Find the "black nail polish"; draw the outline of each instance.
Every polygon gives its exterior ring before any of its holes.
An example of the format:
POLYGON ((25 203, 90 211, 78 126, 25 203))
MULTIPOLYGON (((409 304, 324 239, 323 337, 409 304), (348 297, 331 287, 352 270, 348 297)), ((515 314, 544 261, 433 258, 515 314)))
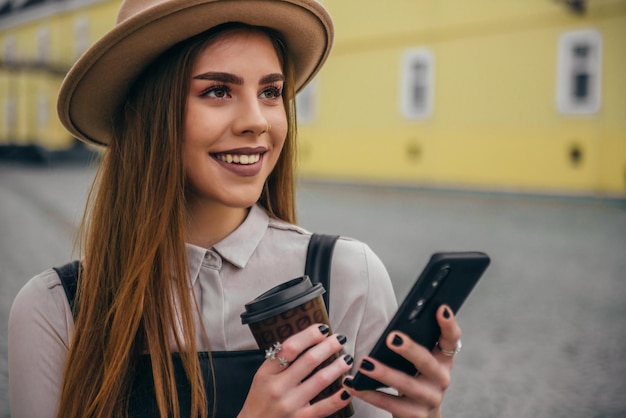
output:
POLYGON ((330 331, 329 327, 326 325, 320 325, 318 328, 321 333, 325 335, 326 334, 330 331))
POLYGON ((344 401, 350 398, 350 393, 344 390, 341 394, 340 396, 343 401, 344 399, 344 401))
POLYGON ((343 385, 349 388, 353 388, 352 378, 344 378, 343 383, 343 385))
POLYGON ((347 340, 347 337, 344 335, 337 335, 337 339, 341 345, 345 344, 347 340))
POLYGON ((362 359, 361 365, 360 367, 364 370, 369 371, 373 371, 375 367, 374 364, 369 361, 365 359, 363 361, 362 359))
POLYGON ((349 365, 350 365, 354 362, 354 358, 351 355, 347 354, 344 357, 344 361, 349 365))
POLYGON ((443 314, 443 315, 445 319, 449 319, 450 317, 451 316, 449 311, 448 308, 445 308, 443 314))
POLYGON ((392 341, 392 345, 398 347, 402 345, 403 343, 403 339, 399 335, 395 335, 392 341))

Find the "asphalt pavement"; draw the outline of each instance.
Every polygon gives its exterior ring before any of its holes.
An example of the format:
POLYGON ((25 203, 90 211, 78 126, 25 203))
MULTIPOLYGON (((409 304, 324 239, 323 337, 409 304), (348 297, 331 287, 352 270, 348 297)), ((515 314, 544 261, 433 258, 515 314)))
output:
MULTIPOLYGON (((457 359, 443 408, 445 417, 586 417, 609 418, 626 417, 626 207, 625 201, 527 196, 331 184, 303 180, 298 189, 299 223, 310 230, 347 235, 367 242, 381 258, 390 272, 397 296, 401 300, 433 251, 481 250, 491 255, 492 263, 457 317, 463 329, 463 350, 457 359)), ((44 269, 74 259, 73 238, 95 170, 83 164, 26 165, 0 162, 0 418, 9 418, 7 356, 7 318, 13 298, 27 280, 44 269)))

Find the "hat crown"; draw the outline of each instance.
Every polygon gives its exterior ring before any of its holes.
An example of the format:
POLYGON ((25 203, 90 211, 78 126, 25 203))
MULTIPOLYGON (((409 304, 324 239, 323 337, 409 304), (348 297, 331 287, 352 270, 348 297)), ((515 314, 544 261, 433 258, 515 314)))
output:
MULTIPOLYGON (((116 23, 118 25, 129 19, 133 17, 141 14, 147 10, 158 6, 164 3, 176 3, 179 1, 173 0, 124 0, 122 3, 118 12, 116 23)), ((194 3, 191 1, 187 1, 187 3, 194 3)))

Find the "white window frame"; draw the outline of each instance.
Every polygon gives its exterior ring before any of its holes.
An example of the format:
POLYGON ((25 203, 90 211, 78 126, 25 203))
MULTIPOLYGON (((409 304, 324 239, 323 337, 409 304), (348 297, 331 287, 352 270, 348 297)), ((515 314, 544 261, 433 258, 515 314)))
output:
POLYGON ((45 128, 49 122, 49 118, 50 102, 47 93, 43 91, 37 95, 37 121, 39 128, 45 128))
POLYGON ((309 123, 313 121, 317 118, 318 92, 318 83, 317 79, 314 79, 299 92, 296 96, 296 103, 297 119, 299 123, 309 123))
POLYGON ((18 60, 17 41, 15 36, 11 34, 7 36, 4 40, 3 50, 4 60, 7 64, 14 64, 18 60))
POLYGON ((401 68, 400 105, 403 116, 408 119, 420 120, 429 118, 432 114, 434 106, 435 59, 433 54, 428 48, 415 48, 408 50, 403 54, 401 68), (414 94, 416 88, 420 88, 424 90, 422 94, 423 98, 423 103, 416 103, 414 94), (416 67, 420 67, 420 73, 416 73, 416 67))
POLYGON ((600 32, 594 29, 586 29, 566 32, 560 36, 558 44, 557 90, 556 95, 557 109, 561 114, 572 115, 591 115, 599 112, 601 105, 602 73, 602 62, 603 58, 602 49, 602 36, 600 32), (575 77, 585 77, 586 99, 582 100, 578 98, 573 84, 576 82, 575 77), (588 47, 589 55, 585 58, 576 56, 576 48, 581 46, 588 47))
POLYGON ((89 22, 88 18, 84 16, 80 16, 75 19, 73 27, 74 41, 74 55, 77 60, 90 46, 89 37, 89 22))
POLYGON ((50 59, 51 39, 50 32, 50 28, 47 26, 40 26, 37 31, 36 38, 37 52, 36 61, 40 63, 48 63, 50 59))

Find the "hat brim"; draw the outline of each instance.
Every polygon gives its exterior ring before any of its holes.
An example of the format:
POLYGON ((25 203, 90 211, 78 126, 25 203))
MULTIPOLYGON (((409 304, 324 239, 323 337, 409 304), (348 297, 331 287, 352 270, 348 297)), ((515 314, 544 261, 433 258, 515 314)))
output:
POLYGON ((297 92, 313 78, 329 55, 333 39, 333 28, 331 18, 315 0, 240 0, 226 1, 204 0, 172 0, 163 2, 120 23, 92 46, 74 65, 65 78, 60 89, 57 108, 61 122, 75 137, 91 144, 108 145, 112 136, 112 120, 131 86, 141 72, 162 53, 175 44, 223 23, 236 22, 271 28, 279 32, 294 63, 296 79, 295 86, 297 92))

